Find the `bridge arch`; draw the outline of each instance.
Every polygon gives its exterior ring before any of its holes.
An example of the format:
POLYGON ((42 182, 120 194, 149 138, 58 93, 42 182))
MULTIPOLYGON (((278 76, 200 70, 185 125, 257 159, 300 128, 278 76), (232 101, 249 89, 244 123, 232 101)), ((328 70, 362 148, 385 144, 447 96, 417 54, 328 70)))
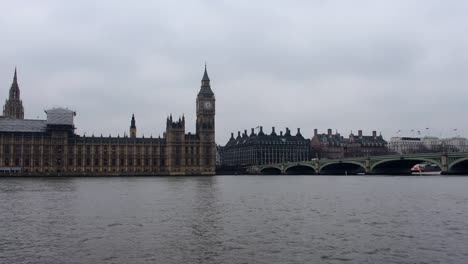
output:
POLYGON ((284 174, 295 175, 313 175, 317 174, 316 168, 312 165, 306 164, 293 164, 295 165, 291 165, 287 166, 284 170, 284 174))
POLYGON ((259 174, 266 175, 281 175, 282 173, 282 169, 280 167, 274 166, 268 166, 264 167, 259 170, 259 174))
POLYGON ((399 157, 397 158, 385 159, 375 163, 371 166, 370 171, 373 174, 411 174, 410 168, 415 165, 422 162, 426 162, 436 164, 440 168, 442 168, 441 162, 439 160, 435 160, 430 158, 420 157, 399 157))
POLYGON ((465 158, 460 158, 453 161, 449 164, 448 163, 448 168, 447 173, 450 174, 464 174, 468 173, 468 157, 463 157, 465 158))
POLYGON ((321 174, 334 174, 339 175, 350 174, 365 173, 366 169, 365 165, 359 162, 355 161, 337 161, 333 162, 330 162, 325 164, 320 167, 319 172, 321 174))

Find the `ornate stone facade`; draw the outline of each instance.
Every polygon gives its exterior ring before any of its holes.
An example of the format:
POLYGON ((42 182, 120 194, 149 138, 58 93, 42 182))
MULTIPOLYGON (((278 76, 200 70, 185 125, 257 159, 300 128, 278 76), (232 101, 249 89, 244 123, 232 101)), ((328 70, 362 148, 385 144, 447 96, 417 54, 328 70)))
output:
POLYGON ((3 117, 6 118, 20 119, 24 119, 24 110, 21 99, 20 98, 20 91, 19 86, 17 82, 17 72, 15 67, 15 69, 14 76, 12 85, 11 86, 9 93, 9 97, 6 101, 3 110, 3 117))
POLYGON ((181 117, 177 120, 173 120, 172 115, 166 119, 166 131, 162 137, 154 138, 137 137, 136 122, 133 114, 130 127, 130 137, 110 137, 81 136, 74 133, 75 126, 73 120, 75 112, 61 108, 46 111, 47 120, 21 120, 5 118, 0 119, 0 173, 5 174, 32 175, 94 175, 98 176, 115 175, 215 175, 216 150, 215 139, 215 98, 210 86, 210 81, 205 67, 201 88, 196 101, 197 117, 195 134, 185 133, 185 118, 181 117))

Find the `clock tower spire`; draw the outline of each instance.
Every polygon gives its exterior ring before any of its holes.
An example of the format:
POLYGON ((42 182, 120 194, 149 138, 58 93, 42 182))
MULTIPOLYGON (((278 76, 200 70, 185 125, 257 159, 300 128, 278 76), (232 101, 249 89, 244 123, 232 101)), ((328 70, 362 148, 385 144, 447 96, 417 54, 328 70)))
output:
POLYGON ((205 63, 205 68, 202 80, 201 81, 201 88, 199 92, 198 96, 202 95, 209 96, 214 96, 214 94, 210 86, 210 78, 208 77, 207 68, 206 64, 205 63))

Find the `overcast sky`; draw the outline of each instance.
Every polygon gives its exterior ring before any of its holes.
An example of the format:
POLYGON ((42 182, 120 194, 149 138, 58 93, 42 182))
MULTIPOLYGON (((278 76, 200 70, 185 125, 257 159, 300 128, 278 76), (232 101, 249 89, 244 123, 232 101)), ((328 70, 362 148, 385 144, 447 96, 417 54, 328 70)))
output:
POLYGON ((178 1, 100 1, 90 0, 72 1, 0 0, 2 12, 0 19, 0 98, 6 99, 16 64, 26 118, 45 118, 44 109, 61 105, 76 110, 77 134, 114 135, 128 133, 131 115, 135 113, 139 136, 157 136, 165 131, 165 117, 171 113, 175 116, 185 114, 187 131, 195 131, 195 101, 206 60, 217 105, 216 122, 217 143, 224 145, 232 132, 262 125, 268 133, 273 125, 279 130, 289 127, 292 131, 301 126, 303 136, 312 137, 314 127, 324 132, 328 127, 347 135, 361 128, 367 134, 376 129, 388 139, 401 129, 404 135, 418 135, 415 131, 436 136, 467 136, 468 64, 468 1, 429 0, 359 1, 259 1, 244 0, 178 1))

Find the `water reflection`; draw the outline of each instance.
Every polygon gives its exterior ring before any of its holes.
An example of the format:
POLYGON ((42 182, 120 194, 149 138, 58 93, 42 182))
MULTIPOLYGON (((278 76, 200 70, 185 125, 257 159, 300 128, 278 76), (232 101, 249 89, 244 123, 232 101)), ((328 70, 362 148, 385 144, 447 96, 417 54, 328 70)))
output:
POLYGON ((222 234, 223 230, 222 213, 222 208, 219 207, 219 196, 216 182, 218 178, 214 177, 209 177, 197 180, 195 189, 194 198, 192 201, 192 212, 190 220, 191 224, 191 238, 194 242, 195 247, 192 253, 196 256, 191 256, 187 259, 194 259, 198 263, 214 262, 219 254, 220 248, 222 244, 222 234))

